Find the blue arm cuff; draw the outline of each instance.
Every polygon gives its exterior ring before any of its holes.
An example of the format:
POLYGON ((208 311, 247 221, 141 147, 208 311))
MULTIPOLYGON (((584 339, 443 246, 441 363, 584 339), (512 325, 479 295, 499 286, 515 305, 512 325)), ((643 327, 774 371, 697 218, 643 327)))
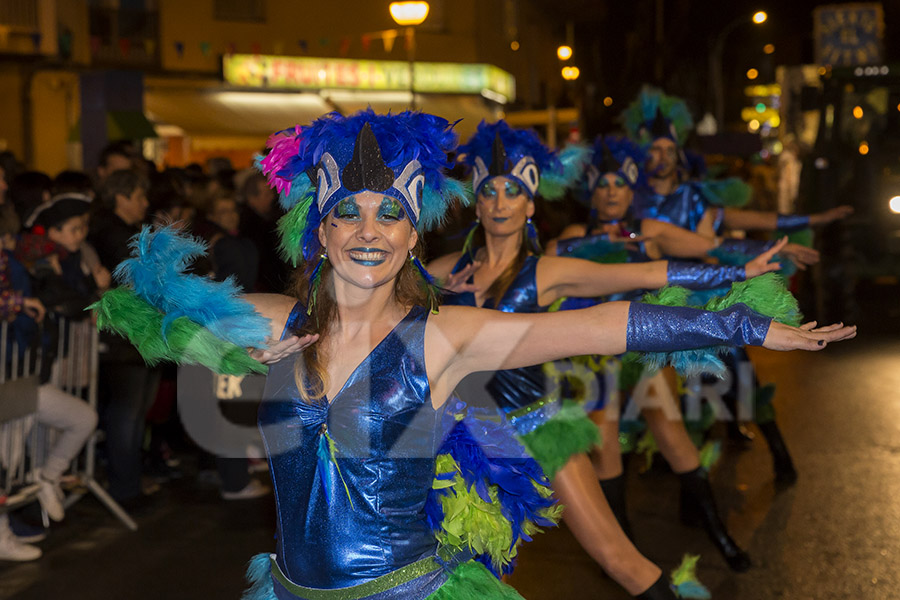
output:
POLYGON ((746 345, 762 345, 772 320, 756 313, 743 304, 737 304, 716 313, 687 307, 671 307, 631 302, 627 326, 627 347, 628 351, 661 352, 721 345, 739 346, 746 345))
POLYGON ((711 289, 729 285, 734 282, 744 281, 746 277, 746 271, 744 265, 734 266, 714 265, 692 262, 669 261, 667 269, 667 281, 669 285, 676 285, 691 289, 711 289))
POLYGON ((808 228, 810 224, 810 217, 806 215, 778 215, 776 225, 778 231, 789 232, 797 231, 808 228))

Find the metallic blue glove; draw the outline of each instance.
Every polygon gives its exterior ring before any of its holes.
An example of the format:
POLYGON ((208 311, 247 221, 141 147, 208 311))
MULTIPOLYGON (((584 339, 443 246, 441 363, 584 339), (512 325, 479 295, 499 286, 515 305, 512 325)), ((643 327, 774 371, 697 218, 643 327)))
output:
POLYGON ((754 257, 772 248, 778 240, 765 241, 746 239, 727 238, 722 240, 720 244, 709 252, 709 256, 715 256, 719 254, 744 255, 754 257))
POLYGON ((669 285, 676 285, 691 289, 709 289, 728 286, 732 283, 746 280, 746 271, 744 266, 731 266, 715 265, 693 262, 669 261, 667 269, 667 281, 669 285))
POLYGON ((810 225, 810 217, 806 215, 778 215, 777 218, 776 226, 779 231, 786 232, 793 232, 808 228, 810 225))
POLYGON ((762 345, 772 320, 752 311, 745 304, 737 304, 716 313, 687 307, 672 307, 631 302, 627 326, 627 350, 632 351, 666 352, 674 350, 699 348, 721 345, 741 346, 746 345, 762 345))

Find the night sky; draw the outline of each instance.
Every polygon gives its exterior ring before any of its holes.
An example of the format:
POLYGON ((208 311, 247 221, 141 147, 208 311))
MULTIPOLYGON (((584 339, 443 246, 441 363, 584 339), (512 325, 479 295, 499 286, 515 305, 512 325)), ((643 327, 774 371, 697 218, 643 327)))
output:
MULTIPOLYGON (((582 86, 588 98, 602 98, 607 95, 630 100, 644 82, 660 84, 668 91, 686 98, 696 114, 708 110, 711 103, 708 80, 708 54, 713 40, 722 28, 743 14, 747 16, 748 24, 737 28, 728 37, 723 61, 726 91, 741 88, 748 83, 743 75, 751 66, 761 72, 758 82, 774 81, 775 66, 814 63, 813 9, 824 3, 805 0, 792 0, 785 2, 734 0, 716 3, 694 0, 664 0, 664 44, 660 50, 655 41, 655 20, 657 0, 630 0, 614 2, 593 0, 540 0, 547 9, 549 22, 574 21, 576 61, 582 71, 582 86), (760 26, 750 25, 749 18, 756 10, 766 10, 770 16, 768 22, 760 26), (767 57, 761 50, 767 42, 776 45, 775 53, 767 57), (663 76, 661 80, 655 77, 655 63, 662 60, 663 76)), ((900 2, 885 2, 885 62, 900 62, 900 2)), ((557 103, 564 104, 576 95, 562 93, 557 103)), ((560 25, 559 38, 565 39, 565 27, 560 25)), ((611 112, 618 113, 624 107, 618 103, 611 112)))

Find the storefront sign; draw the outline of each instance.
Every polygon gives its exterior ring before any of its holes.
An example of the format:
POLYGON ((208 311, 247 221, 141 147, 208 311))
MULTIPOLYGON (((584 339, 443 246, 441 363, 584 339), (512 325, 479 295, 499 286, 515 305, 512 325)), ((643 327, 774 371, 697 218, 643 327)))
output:
MULTIPOLYGON (((223 75, 226 82, 235 86, 283 90, 340 89, 371 91, 405 91, 410 89, 410 63, 401 61, 379 61, 234 54, 223 56, 223 75)), ((515 99, 515 81, 512 75, 493 65, 449 63, 417 62, 413 64, 415 91, 423 93, 448 93, 481 94, 483 90, 511 101, 515 99)))

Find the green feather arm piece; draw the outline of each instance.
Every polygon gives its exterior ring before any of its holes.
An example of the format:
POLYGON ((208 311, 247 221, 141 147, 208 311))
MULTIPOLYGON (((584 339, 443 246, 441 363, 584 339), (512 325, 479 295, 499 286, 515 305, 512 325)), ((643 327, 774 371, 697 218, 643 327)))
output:
POLYGON ((165 339, 161 336, 163 314, 140 298, 129 288, 122 287, 112 289, 105 293, 101 300, 88 307, 96 312, 98 328, 110 331, 126 338, 135 346, 148 364, 153 365, 163 361, 170 361, 180 364, 201 364, 220 374, 241 375, 252 373, 266 373, 269 368, 250 357, 245 349, 220 339, 198 324, 183 316, 173 321, 165 339))

